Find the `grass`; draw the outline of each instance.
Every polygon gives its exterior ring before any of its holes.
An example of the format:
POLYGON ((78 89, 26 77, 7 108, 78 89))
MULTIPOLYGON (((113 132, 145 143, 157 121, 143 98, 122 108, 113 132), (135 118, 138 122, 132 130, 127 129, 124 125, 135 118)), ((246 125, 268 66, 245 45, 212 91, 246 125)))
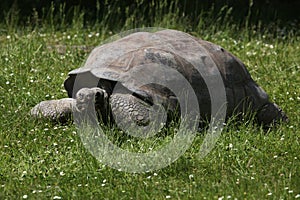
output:
MULTIPOLYGON (((164 19, 160 18, 151 25, 184 30, 197 36, 221 45, 239 57, 247 66, 253 78, 267 91, 271 98, 287 112, 290 121, 266 132, 255 124, 248 122, 237 125, 228 125, 223 132, 214 149, 203 159, 197 159, 196 154, 203 139, 201 135, 197 136, 191 148, 173 164, 160 170, 141 174, 130 174, 113 169, 97 161, 83 146, 74 124, 58 125, 43 121, 32 120, 28 115, 29 110, 38 102, 48 99, 55 99, 67 97, 62 84, 69 70, 80 67, 89 53, 70 47, 76 45, 96 46, 112 33, 104 26, 83 26, 80 16, 68 27, 54 29, 52 23, 46 23, 40 28, 33 26, 22 28, 8 27, 2 24, 0 35, 1 56, 0 63, 0 108, 1 112, 0 123, 0 199, 168 199, 291 199, 300 198, 300 164, 299 149, 300 133, 299 128, 300 78, 299 31, 270 29, 260 32, 251 26, 246 29, 235 24, 218 22, 210 24, 202 22, 196 26, 184 25, 189 21, 173 19, 174 15, 166 15, 164 19), (47 48, 52 45, 67 45, 67 51, 63 54, 47 48)), ((120 30, 144 25, 130 23, 125 27, 121 27, 120 30)), ((206 19, 212 21, 211 17, 206 19)))

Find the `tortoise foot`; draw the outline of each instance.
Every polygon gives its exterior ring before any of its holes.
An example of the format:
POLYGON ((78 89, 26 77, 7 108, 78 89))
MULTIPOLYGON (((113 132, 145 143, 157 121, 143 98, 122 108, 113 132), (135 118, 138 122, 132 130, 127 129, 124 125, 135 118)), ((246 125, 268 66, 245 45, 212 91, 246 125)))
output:
POLYGON ((30 114, 32 117, 40 119, 47 119, 53 121, 61 122, 65 122, 71 119, 72 109, 75 104, 75 100, 71 98, 62 98, 64 99, 43 101, 38 104, 31 109, 30 114))
POLYGON ((284 122, 288 122, 288 118, 287 116, 277 104, 271 102, 266 104, 258 111, 257 116, 257 120, 261 123, 266 127, 269 127, 273 125, 279 124, 280 121, 284 122))

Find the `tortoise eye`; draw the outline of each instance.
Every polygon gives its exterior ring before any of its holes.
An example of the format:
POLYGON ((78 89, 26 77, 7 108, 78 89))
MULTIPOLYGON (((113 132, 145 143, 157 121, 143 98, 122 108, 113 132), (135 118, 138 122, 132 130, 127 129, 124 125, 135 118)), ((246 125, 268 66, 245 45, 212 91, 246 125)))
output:
POLYGON ((77 94, 77 99, 82 100, 83 100, 84 96, 82 93, 78 93, 80 94, 77 94))

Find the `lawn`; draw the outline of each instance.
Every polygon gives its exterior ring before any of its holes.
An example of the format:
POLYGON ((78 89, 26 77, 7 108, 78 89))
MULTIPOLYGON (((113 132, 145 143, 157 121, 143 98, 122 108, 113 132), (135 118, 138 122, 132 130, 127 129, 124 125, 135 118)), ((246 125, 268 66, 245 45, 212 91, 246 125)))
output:
MULTIPOLYGON (((0 199, 172 199, 300 199, 300 119, 299 115, 300 93, 300 44, 299 29, 277 28, 272 27, 258 32, 255 26, 239 26, 231 23, 223 24, 219 20, 214 23, 200 23, 196 26, 186 26, 186 21, 173 19, 169 14, 162 20, 156 21, 151 25, 182 30, 220 45, 239 57, 247 66, 254 80, 258 82, 275 102, 289 115, 289 122, 266 131, 249 119, 240 124, 227 124, 214 148, 203 160, 196 157, 199 147, 205 133, 199 134, 188 151, 170 166, 156 171, 132 174, 113 169, 94 158, 81 142, 78 131, 72 122, 65 124, 54 124, 48 121, 33 120, 27 115, 31 108, 40 101, 67 97, 62 84, 68 72, 82 65, 89 53, 88 49, 101 43, 105 39, 121 30, 127 30, 136 26, 129 23, 118 30, 108 30, 101 22, 97 26, 83 25, 80 15, 68 26, 54 28, 51 23, 45 23, 40 26, 15 27, 8 24, 1 24, 0 39, 1 55, 0 64, 0 109, 2 114, 0 118, 0 199), (56 45, 61 45, 67 49, 58 50, 56 45), (77 48, 84 45, 87 49, 77 48)), ((130 146, 130 140, 124 140, 124 146, 130 146)), ((138 24, 141 28, 144 24, 138 24)))

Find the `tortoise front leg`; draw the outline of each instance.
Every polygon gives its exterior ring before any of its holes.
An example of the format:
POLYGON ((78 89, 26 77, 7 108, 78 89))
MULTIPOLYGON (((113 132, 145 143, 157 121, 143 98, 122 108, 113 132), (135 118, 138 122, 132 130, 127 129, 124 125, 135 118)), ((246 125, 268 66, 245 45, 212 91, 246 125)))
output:
POLYGON ((112 112, 114 118, 117 123, 127 124, 132 123, 134 123, 140 126, 145 126, 149 124, 150 120, 150 118, 151 106, 145 102, 138 98, 130 94, 127 94, 117 93, 110 96, 110 105, 112 112))
POLYGON ((71 119, 72 110, 75 104, 75 99, 71 98, 62 98, 64 99, 43 101, 38 104, 31 109, 30 114, 32 117, 46 119, 57 122, 65 122, 71 119))
POLYGON ((123 131, 132 136, 137 137, 142 137, 144 138, 150 136, 149 131, 147 130, 151 122, 150 115, 151 112, 150 105, 138 98, 130 94, 118 93, 113 93, 110 98, 110 105, 114 122, 117 126, 119 128, 123 131))
POLYGON ((119 128, 131 135, 135 137, 140 137, 144 138, 153 136, 155 134, 165 125, 167 118, 167 114, 163 106, 157 105, 156 104, 152 105, 135 96, 131 94, 121 93, 115 93, 110 96, 110 105, 114 121, 119 128))

